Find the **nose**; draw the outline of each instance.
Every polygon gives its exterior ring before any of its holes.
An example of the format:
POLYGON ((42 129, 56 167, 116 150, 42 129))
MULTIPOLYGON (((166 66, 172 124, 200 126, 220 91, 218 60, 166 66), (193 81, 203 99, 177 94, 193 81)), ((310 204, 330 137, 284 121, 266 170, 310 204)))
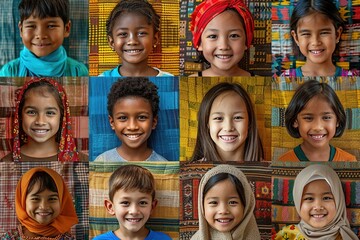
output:
POLYGON ((47 201, 44 199, 40 201, 39 208, 42 209, 47 209, 48 207, 47 201))
POLYGON ((234 130, 233 126, 233 122, 231 118, 226 118, 225 120, 224 118, 223 128, 224 130, 229 131, 230 131, 234 130))
POLYGON ((138 129, 138 125, 136 119, 132 118, 130 119, 129 120, 128 129, 133 130, 134 129, 138 129))
POLYGON ((316 211, 321 211, 325 208, 322 206, 322 201, 318 200, 314 202, 313 210, 314 209, 316 211))
POLYGON ((138 213, 138 208, 137 204, 131 204, 129 208, 129 212, 130 214, 134 214, 138 213))
POLYGON ((229 45, 228 38, 226 37, 219 37, 218 44, 218 48, 221 50, 227 50, 229 49, 229 45))
POLYGON ((228 207, 227 204, 223 203, 219 205, 219 213, 221 214, 225 214, 229 213, 228 207))
POLYGON ((42 114, 38 114, 36 120, 35 124, 40 125, 46 124, 45 123, 45 116, 42 114))
POLYGON ((135 33, 130 33, 128 38, 127 45, 134 45, 138 44, 138 38, 136 33, 134 34, 135 33))
POLYGON ((319 118, 317 119, 315 119, 313 125, 313 129, 319 131, 323 130, 323 123, 321 119, 319 118))
POLYGON ((320 45, 321 43, 320 36, 318 34, 314 34, 312 37, 312 44, 315 45, 320 45))
POLYGON ((36 28, 35 37, 38 39, 43 39, 47 38, 47 34, 45 29, 42 27, 38 27, 36 28))

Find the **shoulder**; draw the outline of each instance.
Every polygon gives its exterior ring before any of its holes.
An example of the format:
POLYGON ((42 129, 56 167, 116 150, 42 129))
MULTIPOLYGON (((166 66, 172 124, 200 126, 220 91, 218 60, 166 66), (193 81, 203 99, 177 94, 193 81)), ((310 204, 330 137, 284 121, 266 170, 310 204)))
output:
POLYGON ((69 66, 71 72, 71 76, 88 76, 89 74, 87 67, 82 63, 72 58, 68 57, 67 58, 67 62, 69 66))
POLYGON ((287 162, 298 162, 299 160, 296 155, 293 149, 285 153, 279 157, 278 161, 287 162))
POLYGON ((152 68, 157 71, 158 71, 158 74, 155 76, 159 77, 170 76, 175 76, 173 74, 163 71, 155 67, 152 68))
POLYGON ((151 155, 150 155, 148 159, 144 160, 147 161, 168 161, 168 160, 164 158, 164 157, 157 153, 153 150, 151 155))
POLYGON ((94 161, 99 162, 120 162, 124 161, 118 153, 116 149, 117 148, 113 148, 113 149, 108 150, 99 155, 94 161))
POLYGON ((118 70, 121 65, 119 65, 114 68, 110 70, 105 71, 98 76, 111 77, 121 77, 121 76, 118 70))
POLYGON ((290 226, 286 226, 277 233, 274 239, 277 240, 285 240, 289 239, 294 240, 306 240, 304 236, 300 233, 300 231, 297 227, 296 225, 288 225, 290 226))
POLYGON ((165 233, 153 231, 151 229, 148 235, 145 239, 146 240, 171 240, 171 238, 167 235, 165 233))
POLYGON ((336 146, 336 151, 333 161, 352 161, 350 162, 355 161, 353 162, 357 161, 355 156, 337 147, 336 146))
MULTIPOLYGON (((280 76, 283 77, 296 77, 296 71, 298 70, 294 69, 286 69, 286 70, 282 72, 280 76)), ((300 67, 299 70, 301 71, 300 67)))
POLYGON ((9 62, 2 66, 1 70, 0 71, 0 77, 11 77, 20 75, 18 74, 20 66, 20 58, 17 58, 9 62))
POLYGON ((108 231, 110 232, 107 232, 103 234, 99 235, 92 239, 95 240, 108 240, 106 239, 115 240, 119 240, 118 236, 117 238, 116 236, 112 231, 108 231))

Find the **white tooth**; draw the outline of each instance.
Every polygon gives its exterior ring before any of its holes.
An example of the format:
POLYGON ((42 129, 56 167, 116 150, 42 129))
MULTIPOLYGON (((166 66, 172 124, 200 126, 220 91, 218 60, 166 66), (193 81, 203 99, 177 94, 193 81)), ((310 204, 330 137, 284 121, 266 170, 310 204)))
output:
POLYGON ((237 137, 231 136, 221 136, 222 139, 226 141, 229 141, 234 139, 237 137))

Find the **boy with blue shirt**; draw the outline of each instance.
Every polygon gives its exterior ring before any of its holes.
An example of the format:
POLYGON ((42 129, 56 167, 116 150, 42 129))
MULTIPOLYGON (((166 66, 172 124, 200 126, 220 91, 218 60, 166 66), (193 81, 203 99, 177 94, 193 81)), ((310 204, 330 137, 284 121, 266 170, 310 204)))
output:
POLYGON ((20 53, 20 57, 11 61, 4 65, 0 71, 0 77, 23 77, 27 76, 50 77, 75 76, 88 76, 88 70, 85 65, 67 56, 65 49, 62 45, 65 37, 66 38, 70 35, 71 23, 69 19, 69 0, 22 0, 19 5, 20 21, 18 25, 24 48, 20 53))

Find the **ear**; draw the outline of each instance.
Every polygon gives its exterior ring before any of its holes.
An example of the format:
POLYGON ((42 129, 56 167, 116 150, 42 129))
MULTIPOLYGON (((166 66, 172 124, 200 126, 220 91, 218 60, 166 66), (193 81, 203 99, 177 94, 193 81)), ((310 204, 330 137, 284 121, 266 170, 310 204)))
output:
POLYGON ((299 127, 298 122, 296 119, 293 124, 294 129, 295 128, 298 128, 299 127))
POLYGON ((199 51, 203 51, 202 42, 200 40, 200 44, 197 50, 199 51))
POLYGON ((71 23, 70 19, 66 25, 65 23, 65 27, 64 25, 65 29, 64 35, 65 39, 67 37, 69 37, 71 28, 71 23))
POLYGON ((336 127, 339 127, 339 122, 337 122, 336 127))
POLYGON ((108 35, 107 36, 108 43, 110 47, 112 50, 113 52, 115 48, 114 47, 114 41, 112 37, 108 35))
POLYGON ((295 31, 296 30, 291 30, 291 34, 293 38, 297 45, 299 45, 298 37, 295 31))
POLYGON ((152 201, 152 205, 151 214, 152 214, 158 203, 158 201, 159 200, 155 199, 152 201))
POLYGON ((114 207, 112 202, 108 199, 105 199, 104 202, 105 207, 109 214, 113 216, 115 215, 115 211, 113 207, 114 207))
POLYGON ((152 127, 153 131, 156 127, 158 122, 158 116, 154 116, 156 117, 153 117, 152 127))
POLYGON ((344 28, 340 27, 336 30, 336 43, 339 43, 341 35, 343 31, 343 29, 344 28))
POLYGON ((159 30, 158 32, 154 33, 153 45, 154 47, 154 49, 159 42, 159 30))
POLYGON ((115 129, 114 122, 114 120, 112 116, 108 115, 109 122, 112 129, 113 131, 115 129))
POLYGON ((18 26, 20 34, 21 39, 22 37, 22 22, 19 21, 18 26))

